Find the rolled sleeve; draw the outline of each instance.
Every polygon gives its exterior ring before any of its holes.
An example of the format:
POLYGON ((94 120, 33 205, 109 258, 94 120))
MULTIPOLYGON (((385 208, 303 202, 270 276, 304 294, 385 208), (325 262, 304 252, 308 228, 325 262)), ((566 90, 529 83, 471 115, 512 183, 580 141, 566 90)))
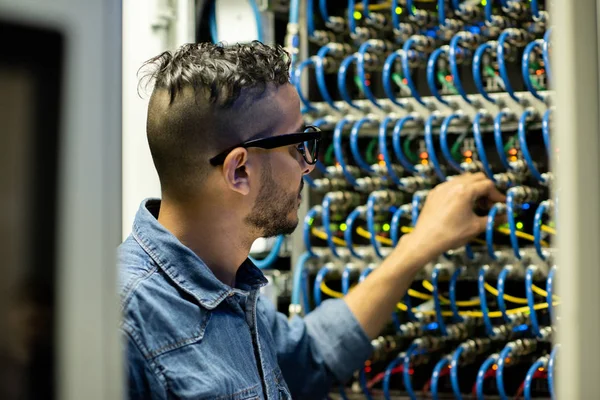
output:
POLYGON ((345 301, 341 299, 334 299, 326 301, 319 307, 305 317, 305 323, 309 334, 328 368, 336 379, 340 382, 344 382, 352 376, 353 372, 361 368, 372 352, 372 346, 370 340, 348 307, 345 301))

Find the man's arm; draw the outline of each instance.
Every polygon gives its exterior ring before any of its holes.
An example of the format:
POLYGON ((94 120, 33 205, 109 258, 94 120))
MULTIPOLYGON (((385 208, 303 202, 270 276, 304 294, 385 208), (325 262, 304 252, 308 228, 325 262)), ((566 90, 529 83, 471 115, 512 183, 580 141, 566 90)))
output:
POLYGON ((403 236, 398 245, 388 257, 360 284, 345 297, 345 301, 359 323, 370 338, 375 338, 389 321, 390 316, 408 289, 416 274, 423 266, 432 261, 443 252, 462 246, 485 229, 486 217, 479 217, 473 212, 474 204, 483 198, 489 203, 503 201, 504 197, 482 173, 463 175, 440 185, 430 191, 415 228, 412 233, 403 236))

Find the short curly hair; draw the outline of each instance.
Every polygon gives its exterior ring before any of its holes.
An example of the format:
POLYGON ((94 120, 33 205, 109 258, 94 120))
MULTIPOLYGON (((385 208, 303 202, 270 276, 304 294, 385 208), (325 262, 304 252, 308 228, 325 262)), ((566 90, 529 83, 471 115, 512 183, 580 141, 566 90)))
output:
POLYGON ((198 186, 209 169, 208 160, 211 153, 219 151, 243 139, 244 118, 251 118, 243 113, 271 87, 276 87, 289 83, 290 56, 280 45, 271 46, 255 41, 250 43, 225 46, 221 44, 201 43, 186 44, 173 52, 167 51, 147 61, 141 69, 140 87, 153 83, 153 89, 148 108, 147 133, 150 148, 164 194, 167 190, 173 194, 185 195, 198 186))

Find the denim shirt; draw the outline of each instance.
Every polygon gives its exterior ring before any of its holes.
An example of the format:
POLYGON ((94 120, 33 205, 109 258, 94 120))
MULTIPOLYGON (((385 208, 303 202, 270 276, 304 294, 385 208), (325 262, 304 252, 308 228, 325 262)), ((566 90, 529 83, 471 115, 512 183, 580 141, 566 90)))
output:
POLYGON ((360 368, 372 350, 370 341, 343 300, 329 300, 304 318, 294 317, 290 320, 259 294, 259 289, 267 282, 261 271, 248 259, 241 265, 236 276, 236 287, 232 288, 219 281, 201 259, 157 222, 160 200, 145 200, 135 218, 132 233, 118 249, 122 319, 121 328, 125 342, 127 356, 129 397, 133 399, 165 399, 169 398, 237 400, 258 399, 323 399, 332 384, 349 379, 354 371, 360 368))

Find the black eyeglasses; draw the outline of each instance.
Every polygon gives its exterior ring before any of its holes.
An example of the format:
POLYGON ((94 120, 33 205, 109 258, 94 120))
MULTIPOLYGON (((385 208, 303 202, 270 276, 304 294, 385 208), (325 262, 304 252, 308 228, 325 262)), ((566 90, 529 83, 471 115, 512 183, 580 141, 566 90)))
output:
POLYGON ((294 144, 298 144, 297 149, 303 157, 307 164, 314 165, 317 160, 321 136, 321 130, 314 126, 305 126, 304 132, 293 133, 265 138, 249 140, 234 146, 220 153, 209 160, 212 166, 217 166, 222 164, 229 153, 236 148, 248 148, 253 147, 267 149, 272 149, 286 146, 294 144))

